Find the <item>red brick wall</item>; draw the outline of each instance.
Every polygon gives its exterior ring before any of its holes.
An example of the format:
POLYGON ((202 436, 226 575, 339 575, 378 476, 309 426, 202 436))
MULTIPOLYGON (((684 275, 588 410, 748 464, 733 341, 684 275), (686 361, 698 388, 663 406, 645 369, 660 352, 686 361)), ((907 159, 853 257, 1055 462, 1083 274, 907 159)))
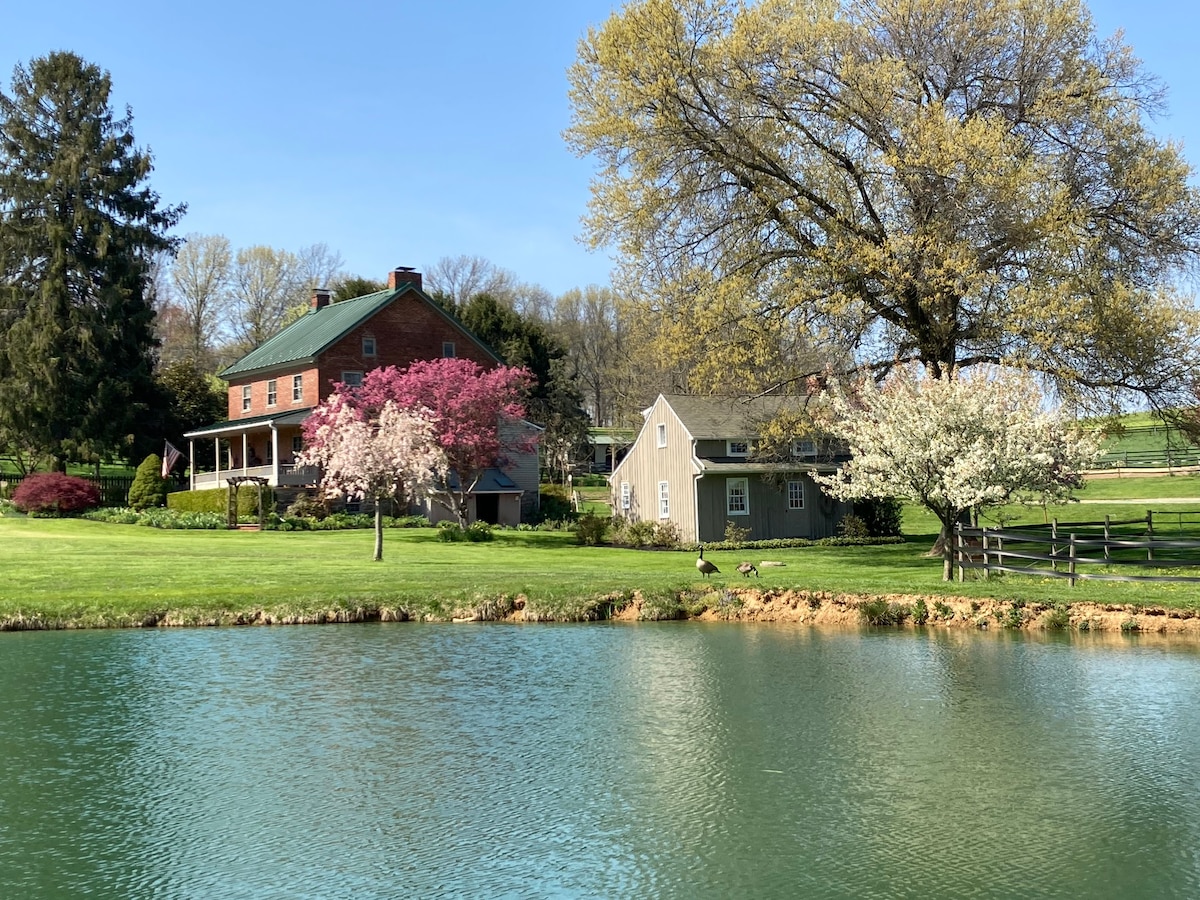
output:
POLYGON ((228 416, 230 420, 273 414, 282 414, 291 410, 315 406, 319 403, 318 372, 316 368, 306 368, 301 370, 279 373, 254 380, 243 379, 230 381, 228 391, 228 416), (292 401, 294 374, 302 374, 302 400, 292 401), (276 380, 277 394, 275 407, 268 406, 268 381, 276 380), (247 384, 251 385, 251 408, 243 411, 242 388, 247 384))

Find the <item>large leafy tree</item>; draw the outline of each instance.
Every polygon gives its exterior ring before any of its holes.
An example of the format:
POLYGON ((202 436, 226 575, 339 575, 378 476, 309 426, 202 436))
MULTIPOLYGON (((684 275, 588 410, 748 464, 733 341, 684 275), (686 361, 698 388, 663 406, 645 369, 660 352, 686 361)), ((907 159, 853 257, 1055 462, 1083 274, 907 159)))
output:
POLYGON ((109 105, 110 75, 72 53, 55 52, 15 68, 9 94, 0 93, 0 443, 19 444, 48 459, 60 470, 68 460, 94 460, 109 454, 139 455, 138 437, 151 441, 142 426, 157 401, 153 381, 153 310, 148 297, 148 272, 155 253, 172 247, 166 232, 182 216, 183 206, 164 207, 146 183, 152 167, 149 152, 135 147, 130 109, 118 118, 109 105))
POLYGON ((299 464, 318 466, 322 469, 322 486, 329 497, 347 496, 375 501, 375 527, 374 561, 382 561, 382 501, 399 497, 420 497, 429 493, 437 482, 445 480, 446 457, 435 442, 435 423, 425 411, 418 409, 402 409, 389 399, 376 409, 371 409, 340 392, 334 392, 305 422, 306 448, 298 457, 299 464))
POLYGON ((733 369, 752 376, 790 332, 819 341, 856 367, 880 371, 915 360, 936 376, 978 364, 1015 364, 1045 373, 1064 397, 1101 406, 1136 393, 1167 406, 1183 400, 1199 360, 1196 315, 1169 287, 1200 249, 1200 200, 1178 146, 1154 139, 1145 124, 1163 95, 1120 38, 1099 39, 1085 7, 1077 0, 635 0, 585 36, 570 75, 573 122, 566 135, 574 150, 598 162, 587 228, 594 245, 616 244, 664 324, 662 352, 711 342, 703 361, 716 377, 733 369))
POLYGON ((181 356, 204 368, 210 368, 212 353, 225 329, 229 304, 233 254, 229 239, 222 235, 189 234, 185 239, 170 268, 174 300, 183 323, 181 356))
POLYGON ((1098 436, 1067 425, 1057 414, 1046 409, 1035 379, 1028 374, 1009 371, 921 376, 910 368, 894 370, 882 386, 865 378, 851 395, 835 387, 816 416, 826 431, 847 443, 854 457, 834 474, 812 476, 827 492, 844 500, 891 496, 912 500, 934 513, 942 526, 935 550, 943 554, 945 579, 951 577, 950 535, 963 514, 1015 501, 1062 502, 1082 483, 1082 474, 1098 457, 1098 436))

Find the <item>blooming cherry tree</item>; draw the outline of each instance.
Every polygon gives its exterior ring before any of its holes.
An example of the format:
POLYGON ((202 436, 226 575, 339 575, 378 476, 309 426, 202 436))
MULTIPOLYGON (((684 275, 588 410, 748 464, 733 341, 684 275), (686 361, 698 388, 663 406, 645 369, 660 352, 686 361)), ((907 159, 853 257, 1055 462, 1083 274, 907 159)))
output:
POLYGON ((348 402, 369 413, 391 402, 401 409, 418 410, 433 421, 435 441, 445 456, 448 472, 432 493, 433 499, 456 516, 464 527, 467 523, 467 497, 489 468, 507 466, 510 454, 532 450, 537 438, 518 425, 525 412, 522 397, 532 385, 532 375, 524 368, 501 366, 486 371, 469 359, 443 358, 413 363, 405 369, 381 368, 367 373, 360 388, 348 391, 348 402))
POLYGON ((1098 457, 1098 437, 1067 425, 1057 413, 1043 409, 1041 392, 1031 375, 1009 371, 935 378, 901 370, 880 386, 864 381, 851 396, 835 387, 821 416, 823 428, 849 445, 853 458, 832 475, 813 477, 828 494, 844 500, 894 495, 918 503, 936 514, 942 526, 936 549, 943 554, 945 579, 951 578, 950 535, 964 513, 1019 500, 1062 502, 1082 483, 1082 472, 1098 457))
POLYGON ((305 448, 297 458, 299 465, 318 466, 322 469, 322 488, 328 497, 345 495, 357 499, 369 499, 375 501, 375 561, 382 560, 382 516, 381 501, 400 496, 426 496, 446 475, 446 458, 436 443, 434 421, 424 410, 403 408, 389 400, 373 413, 351 403, 346 395, 338 390, 314 411, 304 423, 305 448))

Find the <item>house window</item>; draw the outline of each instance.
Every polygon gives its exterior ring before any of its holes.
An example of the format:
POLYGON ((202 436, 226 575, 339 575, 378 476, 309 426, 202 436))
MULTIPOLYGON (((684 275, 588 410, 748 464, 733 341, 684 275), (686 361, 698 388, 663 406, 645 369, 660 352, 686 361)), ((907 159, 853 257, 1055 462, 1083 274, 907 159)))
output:
POLYGON ((665 448, 667 445, 667 431, 665 423, 657 423, 656 428, 657 448, 665 448))
POLYGON ((816 456, 816 450, 815 441, 808 439, 799 439, 792 442, 792 455, 797 457, 812 456, 816 456))
POLYGON ((376 342, 374 337, 364 336, 362 339, 362 355, 365 357, 376 357, 376 342))
POLYGON ((802 481, 789 481, 787 484, 788 506, 788 510, 800 510, 804 508, 804 493, 802 481))
POLYGON ((343 371, 341 374, 341 380, 346 386, 356 388, 362 386, 363 374, 361 371, 343 371))
POLYGON ((443 358, 454 358, 456 355, 454 342, 450 341, 443 342, 442 352, 443 358))
POLYGON ((292 400, 294 403, 303 401, 303 375, 299 374, 293 376, 292 381, 292 400))
POLYGON ((242 388, 242 411, 245 412, 250 411, 252 403, 252 389, 251 385, 244 385, 242 388))
POLYGON ((267 407, 275 407, 277 403, 277 381, 273 379, 268 381, 267 386, 267 407))
POLYGON ((265 465, 273 465, 274 461, 274 444, 273 440, 268 440, 265 447, 265 465))
POLYGON ((663 481, 658 483, 659 511, 659 519, 665 519, 669 518, 669 505, 668 482, 663 481))
POLYGON ((294 456, 302 452, 303 448, 303 437, 300 435, 294 435, 291 440, 292 452, 294 456))
POLYGON ((726 455, 732 457, 749 457, 749 443, 746 441, 727 440, 726 455))
POLYGON ((620 508, 623 510, 629 510, 631 507, 631 490, 629 482, 622 482, 620 489, 620 508))
POLYGON ((749 515, 748 490, 748 478, 726 478, 727 512, 729 516, 749 515))

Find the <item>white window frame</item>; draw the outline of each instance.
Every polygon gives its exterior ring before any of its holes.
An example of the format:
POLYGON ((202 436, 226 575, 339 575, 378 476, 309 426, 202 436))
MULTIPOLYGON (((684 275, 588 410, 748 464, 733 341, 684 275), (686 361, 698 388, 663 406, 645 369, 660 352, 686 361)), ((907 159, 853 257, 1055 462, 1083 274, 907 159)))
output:
POLYGON ((669 483, 661 480, 658 484, 658 505, 659 519, 667 519, 670 517, 669 494, 669 483))
POLYGON ((630 482, 621 482, 620 489, 620 509, 628 511, 631 507, 631 489, 630 482))
POLYGON ((292 376, 292 403, 303 402, 303 374, 297 374, 292 376))
POLYGON ((812 457, 816 456, 816 442, 811 439, 795 439, 792 443, 792 455, 795 457, 812 457))
POLYGON ((789 511, 794 510, 802 510, 805 508, 804 503, 804 484, 802 480, 789 480, 787 483, 787 499, 789 511))
POLYGON ((267 407, 275 407, 277 404, 277 379, 270 379, 267 383, 267 407))
POLYGON ((442 354, 443 358, 456 358, 456 352, 455 343, 452 341, 443 341, 442 348, 442 354))
POLYGON ((726 456, 733 457, 748 458, 750 454, 750 442, 747 440, 726 440, 726 456))
POLYGON ((362 371, 350 370, 341 372, 341 382, 350 387, 361 387, 363 380, 364 373, 362 371))
POLYGON ((667 428, 666 423, 656 423, 656 444, 657 448, 667 448, 667 428))
POLYGON ((750 515, 749 492, 749 480, 745 477, 731 477, 726 479, 726 492, 727 516, 746 516, 750 515), (738 495, 735 491, 736 486, 741 488, 740 496, 742 501, 741 508, 735 508, 734 501, 738 495))
POLYGON ((372 336, 364 336, 362 338, 362 355, 365 357, 375 357, 377 354, 377 348, 376 339, 372 336))
POLYGON ((252 407, 252 385, 247 384, 242 386, 242 412, 244 413, 250 411, 252 407))

